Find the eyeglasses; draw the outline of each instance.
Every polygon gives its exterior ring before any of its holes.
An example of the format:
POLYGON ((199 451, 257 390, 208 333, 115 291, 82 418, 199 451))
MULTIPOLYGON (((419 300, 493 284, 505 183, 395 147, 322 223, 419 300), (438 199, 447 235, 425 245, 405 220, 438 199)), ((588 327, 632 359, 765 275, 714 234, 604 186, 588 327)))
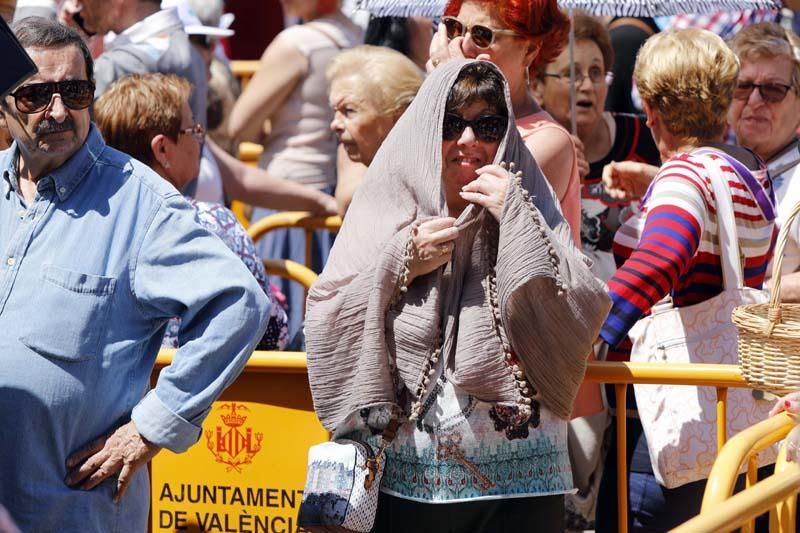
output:
POLYGON ((203 144, 205 141, 206 132, 205 127, 198 123, 190 127, 179 130, 179 134, 191 134, 198 143, 203 144))
POLYGON ((442 18, 442 22, 444 23, 448 40, 470 33, 473 43, 479 48, 488 48, 494 41, 496 35, 512 35, 519 36, 520 34, 512 30, 502 29, 494 29, 483 25, 477 24, 470 26, 465 25, 455 17, 447 16, 442 18))
POLYGON ((89 107, 93 101, 95 87, 93 82, 86 80, 67 80, 67 81, 30 84, 22 86, 10 95, 15 99, 15 105, 18 111, 25 114, 37 113, 45 109, 50 103, 55 93, 59 94, 65 106, 77 111, 89 107))
POLYGON ((779 83, 772 83, 758 84, 746 81, 740 81, 737 86, 734 92, 734 98, 741 100, 748 100, 753 90, 758 89, 760 95, 763 100, 768 103, 779 103, 783 101, 792 86, 779 83))
POLYGON ((457 114, 446 113, 443 124, 443 139, 449 141, 455 140, 460 137, 463 132, 467 127, 471 128, 475 136, 479 141, 486 142, 497 142, 504 136, 508 122, 508 118, 498 115, 483 115, 471 121, 465 119, 457 114))
MULTIPOLYGON (((613 81, 613 72, 605 72, 599 68, 590 68, 587 74, 576 70, 575 75, 575 86, 580 87, 585 79, 588 78, 592 84, 597 86, 610 85, 613 81)), ((568 82, 570 79, 570 75, 567 71, 567 73, 558 74, 554 73, 543 73, 541 77, 553 77, 568 82)))

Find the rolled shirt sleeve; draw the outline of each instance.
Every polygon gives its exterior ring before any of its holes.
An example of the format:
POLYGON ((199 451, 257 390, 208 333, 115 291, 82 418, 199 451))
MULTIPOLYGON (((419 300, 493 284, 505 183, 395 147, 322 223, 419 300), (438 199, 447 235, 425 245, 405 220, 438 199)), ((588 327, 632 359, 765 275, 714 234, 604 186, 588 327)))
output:
POLYGON ((237 257, 216 237, 207 232, 196 220, 193 208, 177 193, 166 200, 164 208, 157 210, 133 257, 131 267, 131 286, 141 313, 157 325, 172 317, 180 317, 179 348, 174 355, 172 363, 161 371, 155 387, 134 408, 131 417, 141 434, 151 442, 176 452, 185 451, 200 438, 202 423, 212 403, 240 373, 267 326, 270 313, 270 303, 252 275, 237 257))

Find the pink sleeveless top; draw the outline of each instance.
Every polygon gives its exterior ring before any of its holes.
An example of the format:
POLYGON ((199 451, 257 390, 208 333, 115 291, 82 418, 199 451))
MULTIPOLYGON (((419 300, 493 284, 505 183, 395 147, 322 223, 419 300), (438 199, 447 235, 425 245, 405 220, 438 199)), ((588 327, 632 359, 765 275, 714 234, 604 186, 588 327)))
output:
POLYGON ((536 158, 535 146, 548 143, 556 143, 563 144, 571 149, 573 154, 570 165, 563 168, 562 172, 569 175, 568 187, 563 196, 559 198, 560 205, 563 216, 570 226, 576 246, 580 247, 581 204, 580 199, 580 177, 578 172, 576 147, 568 131, 559 124, 545 111, 541 111, 523 117, 517 118, 516 123, 517 128, 526 145, 536 158))

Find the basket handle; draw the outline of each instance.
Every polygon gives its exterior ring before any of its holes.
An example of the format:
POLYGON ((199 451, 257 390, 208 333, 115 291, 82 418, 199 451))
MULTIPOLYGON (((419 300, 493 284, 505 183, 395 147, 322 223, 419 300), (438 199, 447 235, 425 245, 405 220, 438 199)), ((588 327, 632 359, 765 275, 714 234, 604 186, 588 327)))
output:
POLYGON ((781 322, 780 294, 781 288, 781 276, 782 264, 784 256, 784 250, 787 244, 792 226, 800 211, 800 201, 793 207, 787 218, 780 229, 773 257, 772 280, 772 284, 769 301, 767 335, 771 335, 775 326, 781 322))

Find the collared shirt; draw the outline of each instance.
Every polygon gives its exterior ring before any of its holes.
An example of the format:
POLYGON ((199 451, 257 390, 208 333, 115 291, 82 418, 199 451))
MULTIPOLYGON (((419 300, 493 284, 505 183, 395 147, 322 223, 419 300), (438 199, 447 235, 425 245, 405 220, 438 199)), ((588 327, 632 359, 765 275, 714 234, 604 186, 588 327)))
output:
POLYGON ((205 126, 207 110, 207 84, 206 69, 202 59, 188 40, 177 12, 175 7, 156 12, 131 26, 113 39, 108 48, 95 62, 94 69, 97 98, 115 81, 129 74, 164 73, 176 74, 189 80, 193 87, 189 103, 195 119, 205 126))
POLYGON ((202 422, 215 398, 237 377, 266 326, 270 306, 250 272, 224 244, 197 223, 194 210, 178 191, 144 165, 106 145, 93 125, 84 146, 56 171, 38 178, 36 198, 28 206, 19 193, 16 171, 17 146, 0 153, 0 391, 0 504, 5 505, 24 532, 78 531, 87 532, 145 531, 149 501, 147 471, 140 467, 119 505, 111 502, 117 478, 108 479, 91 492, 66 487, 66 458, 85 444, 132 419, 145 439, 174 451, 184 451, 199 439, 202 422), (173 363, 161 372, 155 388, 148 392, 150 375, 168 319, 180 316, 182 346, 174 355, 173 363))
MULTIPOLYGON (((793 208, 800 200, 800 143, 796 139, 774 156, 767 163, 775 192, 777 208, 777 215, 776 224, 780 227, 784 226, 793 208)), ((782 268, 782 274, 788 274, 800 270, 800 220, 795 219, 789 232, 788 240, 784 249, 782 268)), ((771 277, 772 271, 772 264, 770 264, 766 274, 771 277)))

